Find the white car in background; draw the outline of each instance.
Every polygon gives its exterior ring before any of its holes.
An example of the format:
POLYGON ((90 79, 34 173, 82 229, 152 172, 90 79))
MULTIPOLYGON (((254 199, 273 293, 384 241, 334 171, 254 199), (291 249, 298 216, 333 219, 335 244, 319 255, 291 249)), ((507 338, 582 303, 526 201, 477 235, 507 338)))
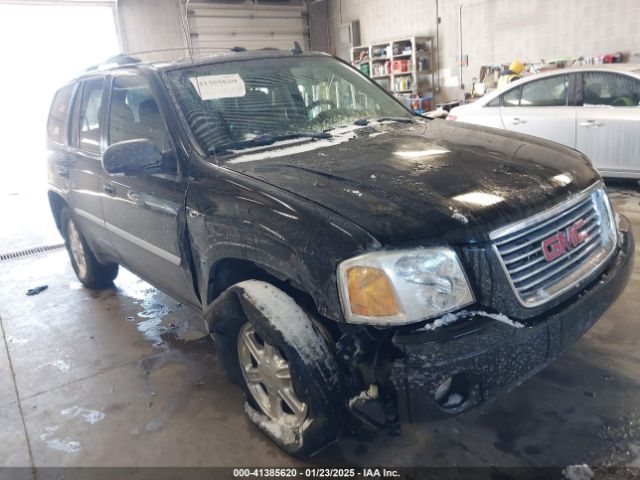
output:
POLYGON ((589 157, 603 177, 640 178, 640 64, 616 64, 609 65, 585 66, 556 70, 520 79, 471 103, 452 109, 447 119, 499 128, 544 138, 576 149, 589 157))

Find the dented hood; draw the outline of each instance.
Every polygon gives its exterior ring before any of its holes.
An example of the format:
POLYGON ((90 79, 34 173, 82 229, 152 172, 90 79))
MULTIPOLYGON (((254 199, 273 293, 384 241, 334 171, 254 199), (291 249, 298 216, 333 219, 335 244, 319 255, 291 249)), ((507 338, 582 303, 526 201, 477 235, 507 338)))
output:
POLYGON ((375 128, 367 127, 356 132, 356 138, 272 147, 264 151, 235 155, 225 166, 293 193, 331 210, 367 230, 385 246, 422 242, 464 242, 485 240, 491 230, 524 218, 560 202, 585 189, 600 178, 583 155, 563 146, 531 137, 488 128, 436 120, 409 124, 380 125, 375 128))

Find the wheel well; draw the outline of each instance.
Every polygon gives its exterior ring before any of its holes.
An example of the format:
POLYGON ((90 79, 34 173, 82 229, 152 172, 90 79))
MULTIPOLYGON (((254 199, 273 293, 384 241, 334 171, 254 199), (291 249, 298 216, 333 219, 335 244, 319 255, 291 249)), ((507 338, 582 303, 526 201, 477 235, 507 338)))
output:
POLYGON ((62 233, 61 220, 61 211, 63 207, 67 206, 67 204, 63 198, 58 194, 49 190, 48 195, 50 206, 54 219, 56 225, 59 231, 62 233))
POLYGON ((332 336, 339 333, 335 322, 325 318, 319 312, 313 297, 307 292, 296 286, 287 278, 271 271, 260 265, 248 260, 230 258, 218 261, 210 271, 208 283, 207 299, 209 304, 228 288, 242 281, 249 280, 261 280, 272 284, 289 295, 309 314, 323 325, 332 336))

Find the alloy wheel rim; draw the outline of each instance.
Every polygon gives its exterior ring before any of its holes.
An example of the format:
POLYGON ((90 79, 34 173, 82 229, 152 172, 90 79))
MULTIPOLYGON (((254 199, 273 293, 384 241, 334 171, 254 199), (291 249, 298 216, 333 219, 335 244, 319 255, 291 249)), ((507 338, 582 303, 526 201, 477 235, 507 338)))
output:
POLYGON ((87 266, 84 247, 79 232, 74 223, 73 220, 69 220, 67 230, 71 254, 78 271, 78 275, 81 277, 85 277, 87 270, 87 266))
POLYGON ((272 420, 285 426, 296 427, 301 425, 307 417, 308 407, 295 393, 292 382, 289 364, 280 350, 262 339, 251 324, 247 322, 241 329, 238 336, 238 355, 241 369, 244 379, 253 398, 264 414, 272 420))

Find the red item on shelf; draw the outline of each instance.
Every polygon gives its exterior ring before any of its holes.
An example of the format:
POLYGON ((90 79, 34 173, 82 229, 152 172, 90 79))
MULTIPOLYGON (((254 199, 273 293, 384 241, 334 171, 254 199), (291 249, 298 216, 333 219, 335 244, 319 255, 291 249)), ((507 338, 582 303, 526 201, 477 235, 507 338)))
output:
POLYGON ((409 61, 407 60, 394 60, 391 64, 391 69, 392 73, 400 73, 407 72, 409 68, 409 61))

